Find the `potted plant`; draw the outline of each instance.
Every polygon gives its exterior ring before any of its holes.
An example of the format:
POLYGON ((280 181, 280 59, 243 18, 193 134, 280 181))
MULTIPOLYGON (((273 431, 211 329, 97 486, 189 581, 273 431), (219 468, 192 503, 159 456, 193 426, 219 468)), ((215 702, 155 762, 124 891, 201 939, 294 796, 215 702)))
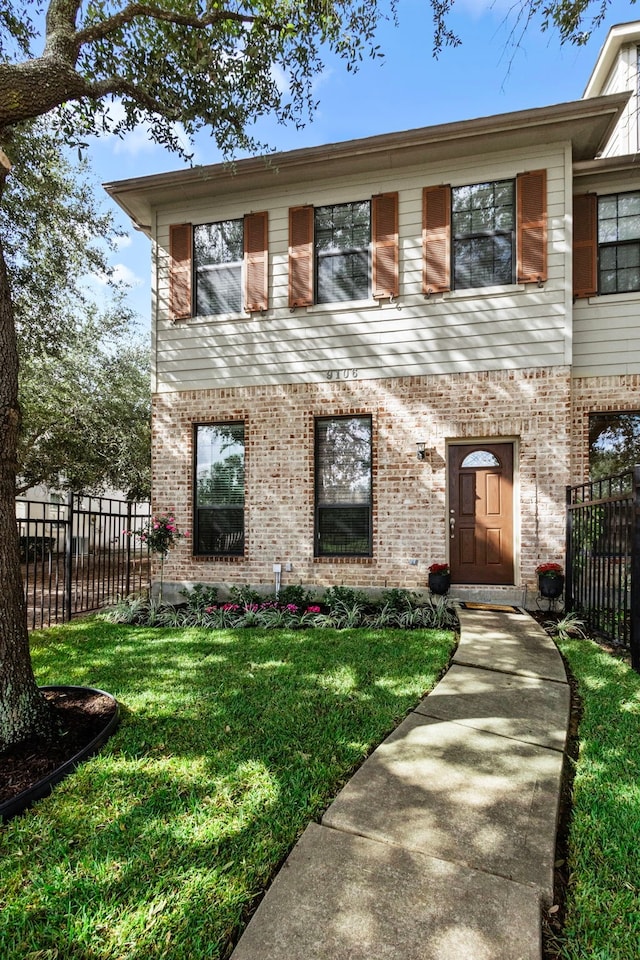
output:
POLYGON ((562 568, 558 563, 552 562, 539 564, 535 571, 538 576, 539 591, 541 596, 548 599, 557 599, 562 594, 564 586, 564 577, 562 568))
POLYGON ((428 583, 429 589, 433 594, 444 595, 449 592, 451 580, 449 565, 446 563, 432 563, 428 569, 428 583))

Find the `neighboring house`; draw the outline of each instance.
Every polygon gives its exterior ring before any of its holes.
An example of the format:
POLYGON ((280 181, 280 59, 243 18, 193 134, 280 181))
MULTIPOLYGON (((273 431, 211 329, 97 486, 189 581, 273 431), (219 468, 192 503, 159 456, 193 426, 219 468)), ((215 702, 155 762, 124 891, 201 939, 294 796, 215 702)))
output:
POLYGON ((192 531, 166 558, 165 583, 274 584, 274 565, 282 566, 282 583, 345 584, 368 588, 425 587, 429 563, 449 560, 456 595, 522 601, 525 588, 535 589, 537 563, 564 558, 565 486, 589 476, 589 453, 615 411, 640 412, 640 173, 637 113, 639 23, 613 28, 581 101, 283 153, 279 155, 117 182, 105 188, 153 242, 153 497, 156 511, 174 510, 180 528, 192 531))
MULTIPOLYGON (((70 546, 73 556, 84 556, 115 549, 122 544, 122 530, 133 525, 138 526, 136 516, 147 517, 151 505, 143 502, 134 505, 132 519, 125 495, 122 491, 106 488, 101 494, 93 496, 89 495, 74 498, 73 521, 70 546)), ((61 552, 65 551, 69 511, 69 494, 42 483, 27 490, 15 500, 16 516, 23 557, 50 552, 61 552)))

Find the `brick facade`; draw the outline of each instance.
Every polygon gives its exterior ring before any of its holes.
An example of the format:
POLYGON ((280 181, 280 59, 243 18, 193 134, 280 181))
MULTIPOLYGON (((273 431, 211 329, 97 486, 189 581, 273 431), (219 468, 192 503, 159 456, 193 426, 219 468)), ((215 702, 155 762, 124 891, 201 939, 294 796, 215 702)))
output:
POLYGON ((193 424, 235 420, 245 421, 246 507, 246 549, 244 558, 192 558, 189 541, 181 541, 165 561, 164 582, 269 585, 273 583, 273 562, 291 563, 292 572, 283 572, 283 585, 298 583, 319 586, 342 584, 370 588, 426 586, 428 564, 447 558, 446 508, 447 446, 452 440, 500 439, 514 441, 515 456, 516 584, 535 584, 534 568, 540 560, 562 559, 564 536, 564 489, 569 480, 570 388, 568 367, 416 377, 281 385, 160 394, 153 401, 153 494, 155 511, 174 510, 181 530, 191 530, 193 522, 193 424), (313 558, 314 509, 314 417, 370 413, 373 421, 373 558, 313 558), (424 441, 427 453, 425 461, 416 458, 416 441, 424 441))

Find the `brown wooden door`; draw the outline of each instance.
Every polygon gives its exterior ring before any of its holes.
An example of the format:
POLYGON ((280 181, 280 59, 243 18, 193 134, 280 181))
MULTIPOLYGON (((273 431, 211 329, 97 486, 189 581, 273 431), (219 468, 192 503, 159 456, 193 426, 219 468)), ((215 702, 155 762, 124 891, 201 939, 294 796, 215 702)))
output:
POLYGON ((449 449, 449 525, 451 579, 454 584, 505 584, 514 582, 513 541, 513 445, 509 443, 483 443, 475 445, 452 445, 449 449))

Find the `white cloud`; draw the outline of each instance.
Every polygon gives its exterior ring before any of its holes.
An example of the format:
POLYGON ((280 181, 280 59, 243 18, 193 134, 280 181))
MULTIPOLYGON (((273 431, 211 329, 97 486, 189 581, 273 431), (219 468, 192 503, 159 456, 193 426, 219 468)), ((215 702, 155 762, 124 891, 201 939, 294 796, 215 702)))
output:
POLYGON ((129 267, 126 264, 118 263, 113 266, 112 276, 108 278, 105 274, 93 274, 87 278, 89 285, 100 287, 105 287, 110 281, 124 285, 131 289, 142 286, 146 281, 139 276, 129 267))
POLYGON ((133 242, 130 234, 127 233, 120 236, 116 236, 113 241, 115 248, 119 251, 123 249, 131 247, 133 242))

